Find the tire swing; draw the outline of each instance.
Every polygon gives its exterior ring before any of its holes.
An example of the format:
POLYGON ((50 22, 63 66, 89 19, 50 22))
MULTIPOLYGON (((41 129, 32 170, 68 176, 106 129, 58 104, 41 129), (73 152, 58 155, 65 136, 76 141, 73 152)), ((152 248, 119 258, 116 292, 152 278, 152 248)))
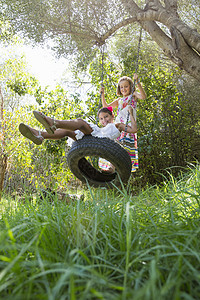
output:
MULTIPOLYGON (((83 138, 73 142, 72 146, 68 153, 67 158, 68 165, 72 173, 80 180, 84 183, 89 183, 89 185, 96 187, 113 187, 113 185, 120 186, 121 183, 126 184, 130 177, 132 168, 132 164, 131 159, 128 153, 125 149, 124 143, 120 144, 108 138, 100 138, 89 135, 85 135, 83 138), (100 157, 104 159, 115 167, 113 173, 106 172, 100 168, 98 162, 100 157)), ((138 66, 139 53, 141 38, 141 30, 140 37, 138 46, 137 63, 136 70, 138 66)), ((104 53, 102 50, 102 79, 101 81, 103 85, 103 63, 104 53)), ((129 116, 128 114, 127 119, 126 129, 127 128, 128 120, 129 116)), ((101 95, 100 100, 98 109, 100 108, 101 100, 101 95)))
POLYGON ((74 141, 71 148, 68 153, 67 157, 68 165, 72 173, 80 180, 84 183, 88 183, 94 187, 113 187, 113 184, 117 186, 121 185, 121 183, 127 183, 129 178, 131 174, 131 170, 132 166, 130 157, 125 149, 116 142, 107 138, 99 138, 88 135, 77 141, 74 141), (111 163, 115 168, 114 173, 109 173, 101 170, 98 166, 98 162, 96 162, 100 157, 111 163))

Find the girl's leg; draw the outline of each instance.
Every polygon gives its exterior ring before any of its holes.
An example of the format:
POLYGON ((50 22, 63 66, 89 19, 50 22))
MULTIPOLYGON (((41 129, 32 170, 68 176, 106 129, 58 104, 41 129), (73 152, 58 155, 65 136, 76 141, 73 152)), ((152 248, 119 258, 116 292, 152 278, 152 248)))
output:
POLYGON ((41 132, 41 136, 42 135, 44 139, 49 139, 56 140, 61 139, 67 136, 75 140, 76 140, 75 136, 75 132, 70 130, 62 129, 58 129, 52 134, 50 134, 44 131, 41 132))
POLYGON ((85 135, 89 135, 93 131, 89 124, 85 121, 81 119, 77 119, 73 120, 55 120, 56 126, 58 128, 67 129, 72 131, 79 130, 85 134, 85 135))
POLYGON ((75 136, 75 132, 73 131, 68 130, 64 129, 57 129, 54 133, 50 134, 44 131, 40 131, 30 127, 31 126, 29 126, 22 123, 19 126, 19 130, 23 136, 29 139, 33 142, 38 145, 41 145, 44 139, 50 139, 57 140, 67 136, 73 139, 74 140, 76 140, 75 136))
POLYGON ((89 135, 93 131, 89 124, 85 121, 81 119, 71 120, 55 120, 47 116, 40 112, 34 111, 34 115, 39 122, 45 127, 48 132, 54 131, 56 127, 57 128, 64 129, 71 131, 79 130, 83 132, 84 134, 89 135))

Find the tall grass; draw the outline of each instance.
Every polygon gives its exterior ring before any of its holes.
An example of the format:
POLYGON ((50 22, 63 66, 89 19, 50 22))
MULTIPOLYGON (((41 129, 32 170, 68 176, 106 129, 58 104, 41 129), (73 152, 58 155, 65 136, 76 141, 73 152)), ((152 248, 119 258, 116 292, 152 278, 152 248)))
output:
POLYGON ((136 300, 185 299, 200 299, 200 172, 198 167, 192 169, 179 180, 172 177, 165 184, 164 188, 151 187, 143 191, 137 196, 129 189, 97 190, 89 189, 84 201, 76 201, 69 204, 58 201, 56 196, 52 204, 47 199, 42 200, 36 199, 30 202, 27 197, 24 203, 4 198, 0 205, 0 299, 47 299, 51 300, 80 299, 132 299, 136 300))

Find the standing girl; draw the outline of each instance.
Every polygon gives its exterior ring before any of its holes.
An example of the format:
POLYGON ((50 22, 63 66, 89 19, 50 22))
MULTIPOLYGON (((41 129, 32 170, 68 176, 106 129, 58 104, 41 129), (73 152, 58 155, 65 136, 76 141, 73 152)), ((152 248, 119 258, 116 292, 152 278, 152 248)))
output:
MULTIPOLYGON (((102 102, 103 107, 107 107, 110 106, 114 108, 118 108, 117 112, 117 116, 115 122, 118 122, 126 124, 127 120, 128 110, 128 106, 131 105, 133 109, 134 114, 134 118, 136 121, 136 117, 137 99, 146 99, 146 94, 140 82, 137 74, 134 74, 134 81, 138 88, 139 92, 136 91, 135 88, 133 89, 134 84, 133 80, 129 77, 125 76, 120 78, 118 83, 117 90, 117 96, 121 96, 112 102, 108 104, 105 99, 104 87, 100 89, 102 102)), ((122 143, 124 147, 130 155, 132 163, 132 172, 136 171, 138 167, 138 161, 137 138, 137 133, 129 133, 125 130, 126 131, 122 131, 120 137, 118 137, 118 141, 122 143)), ((131 123, 129 119, 128 125, 131 123)))

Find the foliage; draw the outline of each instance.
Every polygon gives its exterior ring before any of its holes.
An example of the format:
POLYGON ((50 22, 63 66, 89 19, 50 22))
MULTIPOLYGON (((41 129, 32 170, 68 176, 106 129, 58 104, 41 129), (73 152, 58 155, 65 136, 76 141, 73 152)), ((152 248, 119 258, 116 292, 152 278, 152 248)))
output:
POLYGON ((172 175, 170 181, 166 180, 164 188, 150 187, 136 196, 126 189, 109 191, 104 189, 92 190, 87 194, 85 202, 72 202, 68 204, 59 201, 55 195, 53 203, 26 193, 24 198, 14 200, 5 198, 0 205, 0 292, 3 299, 24 299, 134 299, 138 300, 147 299, 151 300, 184 299, 198 299, 200 294, 199 277, 199 228, 200 206, 199 200, 200 192, 200 178, 199 167, 193 168, 181 178, 175 179, 172 175))
POLYGON ((96 40, 99 36, 107 31, 107 24, 113 25, 119 20, 115 20, 116 16, 121 17, 124 10, 122 4, 114 2, 110 3, 106 0, 99 2, 91 0, 82 1, 78 0, 74 1, 45 1, 35 0, 30 2, 28 6, 24 1, 11 1, 3 0, 2 4, 4 8, 1 13, 3 18, 10 20, 14 32, 26 33, 26 37, 38 43, 43 41, 48 38, 53 40, 58 54, 73 54, 79 49, 83 51, 85 47, 91 54, 90 48, 95 44, 96 40))
MULTIPOLYGON (((36 108, 56 118, 63 119, 82 117, 95 123, 100 100, 99 90, 103 74, 103 80, 108 103, 116 98, 116 85, 120 76, 125 75, 132 76, 136 68, 137 50, 139 30, 136 26, 128 26, 119 31, 112 41, 107 44, 108 52, 105 48, 102 67, 102 50, 97 47, 90 48, 90 60, 87 60, 88 56, 86 52, 79 53, 78 63, 73 70, 79 83, 81 83, 80 71, 89 72, 92 89, 88 94, 87 99, 84 103, 79 95, 74 94, 70 101, 66 90, 58 85, 53 92, 46 88, 41 88, 40 83, 26 71, 26 64, 24 58, 7 60, 1 77, 3 85, 7 108, 12 108, 12 114, 9 110, 5 115, 5 122, 8 134, 7 139, 7 146, 12 156, 10 171, 12 178, 13 188, 15 188, 16 177, 22 186, 25 183, 31 184, 34 188, 38 186, 45 187, 56 187, 63 188, 71 176, 66 164, 66 156, 67 148, 65 139, 58 141, 45 141, 41 147, 37 147, 18 134, 18 123, 23 122, 34 127, 39 125, 34 121, 31 111, 36 108), (38 102, 38 107, 28 106, 19 110, 16 102, 21 105, 22 101, 27 99, 27 95, 31 95, 38 102)), ((149 183, 160 182, 164 179, 160 175, 167 167, 178 166, 173 170, 176 176, 180 170, 180 166, 185 166, 190 162, 199 159, 199 124, 198 101, 199 90, 192 81, 192 92, 190 82, 187 84, 187 76, 182 74, 167 61, 160 53, 157 47, 150 42, 148 36, 143 31, 143 38, 141 47, 138 72, 148 96, 145 101, 139 101, 138 110, 139 169, 134 176, 134 184, 140 186, 149 183)))
POLYGON ((146 92, 148 96, 146 100, 139 102, 138 114, 139 140, 138 144, 140 156, 140 171, 138 175, 148 179, 151 183, 160 181, 160 174, 165 169, 172 166, 177 166, 174 169, 174 175, 177 175, 180 170, 179 166, 187 166, 188 163, 200 159, 199 155, 196 150, 198 144, 199 130, 198 115, 194 106, 191 93, 189 98, 182 93, 183 87, 178 82, 175 84, 174 79, 179 76, 176 71, 164 66, 156 68, 153 62, 152 66, 148 68, 144 79, 146 92))
POLYGON ((0 41, 5 43, 14 41, 15 40, 15 36, 14 38, 9 21, 5 19, 0 17, 0 41))
POLYGON ((1 153, 1 159, 0 182, 1 180, 0 189, 0 196, 2 191, 7 165, 11 165, 12 159, 17 153, 18 142, 16 138, 17 134, 16 122, 18 115, 18 109, 22 101, 22 97, 30 91, 30 85, 32 89, 37 82, 32 76, 26 72, 26 66, 25 62, 23 58, 11 57, 7 58, 3 57, 1 59, 0 73, 1 87, 0 85, 1 98, 0 105, 1 109, 0 124, 0 131, 1 153))
POLYGON ((193 0, 191 1, 185 0, 179 2, 180 11, 180 15, 183 20, 188 24, 190 24, 191 27, 196 28, 196 30, 200 31, 200 22, 199 18, 200 10, 200 5, 198 0, 193 0))
MULTIPOLYGON (((198 147, 199 143, 199 113, 197 109, 198 96, 191 92, 189 84, 186 94, 185 77, 167 61, 165 62, 156 47, 150 49, 148 44, 142 42, 139 59, 138 74, 147 94, 147 99, 138 101, 138 111, 137 115, 138 131, 139 169, 134 175, 134 184, 140 186, 148 183, 152 184, 162 182, 163 179, 161 175, 166 168, 174 166, 174 176, 178 174, 181 166, 187 166, 188 163, 193 162, 199 159, 198 147)), ((137 53, 138 33, 130 31, 125 37, 126 41, 122 38, 116 40, 115 50, 112 54, 112 62, 107 54, 104 59, 104 83, 107 102, 109 103, 117 98, 116 93, 116 87, 118 79, 122 76, 127 75, 131 77, 136 68, 137 53), (135 37, 131 42, 134 35, 135 37)), ((90 64, 90 73, 93 84, 97 89, 93 93, 89 94, 87 103, 92 113, 97 112, 99 97, 98 90, 100 86, 101 70, 101 56, 90 64)))
POLYGON ((97 113, 98 109, 102 106, 101 101, 100 95, 99 91, 102 84, 103 83, 105 89, 105 92, 110 101, 114 100, 116 96, 116 84, 119 73, 112 61, 109 60, 106 54, 104 54, 103 66, 102 63, 102 55, 99 51, 99 57, 98 55, 96 59, 92 60, 94 61, 90 64, 89 71, 91 78, 91 83, 93 86, 93 91, 88 93, 87 97, 88 97, 87 101, 86 102, 88 109, 88 114, 94 116, 95 120, 97 117, 97 113), (102 81, 103 78, 103 82, 102 81))
MULTIPOLYGON (((17 120, 13 121, 13 130, 15 130, 15 143, 17 142, 18 146, 15 150, 15 154, 12 159, 12 165, 9 172, 10 176, 10 183, 12 186, 12 191, 22 186, 26 183, 34 189, 39 187, 42 188, 52 187, 61 189, 66 186, 68 181, 72 176, 67 166, 66 155, 68 149, 66 141, 66 138, 56 141, 46 140, 40 147, 36 146, 31 142, 20 135, 18 131, 19 123, 23 123, 28 124, 32 127, 39 129, 39 125, 32 115, 32 111, 39 108, 32 106, 26 106, 17 111, 14 112, 13 116, 17 116, 17 120)), ((45 92, 43 91, 40 96, 37 90, 37 97, 39 97, 41 105, 39 109, 45 113, 59 119, 69 119, 73 115, 77 113, 78 109, 71 110, 73 104, 68 101, 66 97, 66 92, 60 87, 58 85, 55 91, 45 92)), ((11 148, 13 144, 9 144, 9 148, 11 148)), ((11 133, 10 131, 8 137, 11 133)))
POLYGON ((21 0, 2 0, 2 10, 0 13, 0 18, 12 24, 13 32, 21 35, 36 43, 52 40, 51 45, 58 55, 64 55, 70 58, 80 54, 88 58, 88 63, 94 57, 97 47, 103 45, 120 32, 121 27, 126 31, 127 26, 139 23, 143 28, 162 50, 165 55, 179 67, 198 80, 199 80, 199 42, 200 36, 196 29, 199 28, 198 14, 199 10, 199 5, 196 0, 191 1, 189 5, 189 13, 185 16, 184 12, 188 10, 188 1, 173 1, 168 0, 162 1, 145 1, 106 0, 98 1, 94 0, 74 1, 69 0, 61 1, 53 0, 47 1, 33 0, 27 4, 27 3, 21 0))
POLYGON ((138 118, 138 124, 139 130, 138 134, 139 138, 140 166, 143 171, 143 176, 155 181, 156 173, 162 172, 162 170, 170 166, 181 166, 187 164, 187 155, 189 139, 188 135, 190 128, 187 124, 188 122, 188 110, 187 103, 184 103, 183 96, 179 94, 174 84, 173 75, 170 71, 159 68, 155 73, 155 67, 153 75, 150 68, 145 81, 146 90, 148 96, 146 100, 139 103, 138 118), (184 148, 184 142, 188 146, 184 148))
POLYGON ((40 110, 56 118, 63 119, 75 118, 79 116, 82 108, 78 103, 79 99, 75 97, 70 101, 68 100, 67 93, 62 87, 57 86, 54 91, 50 91, 47 87, 42 89, 37 80, 32 75, 27 72, 27 65, 24 57, 19 57, 14 56, 7 58, 2 58, 1 70, 0 75, 3 98, 3 113, 0 127, 1 133, 0 138, 4 141, 3 148, 3 152, 8 158, 8 167, 6 175, 5 188, 11 192, 16 189, 25 188, 26 184, 34 189, 39 186, 44 188, 49 187, 59 187, 61 190, 67 183, 69 178, 73 177, 67 166, 66 157, 67 146, 66 139, 55 141, 45 141, 41 147, 36 147, 26 139, 25 140, 19 132, 18 127, 21 122, 25 123, 37 128, 39 124, 33 119, 32 111, 39 108, 37 106, 28 104, 32 96, 38 104, 40 110), (75 109, 72 111, 72 106, 75 109))
MULTIPOLYGON (((77 94, 69 100, 67 93, 59 84, 53 92, 46 88, 42 89, 37 81, 18 72, 19 85, 17 80, 9 81, 15 83, 19 93, 27 92, 35 97, 39 107, 28 106, 15 111, 11 114, 6 114, 6 120, 8 135, 8 144, 10 149, 15 149, 15 155, 13 152, 10 169, 12 189, 18 188, 26 183, 31 185, 34 189, 39 186, 43 188, 52 187, 63 189, 72 176, 68 169, 66 161, 66 154, 68 150, 65 138, 59 141, 51 140, 45 141, 39 148, 18 134, 18 123, 23 122, 37 128, 39 124, 33 119, 32 110, 38 109, 49 115, 59 119, 67 119, 81 117, 93 122, 97 120, 97 112, 100 101, 99 90, 103 74, 103 82, 108 103, 116 98, 116 85, 120 76, 125 75, 132 76, 136 69, 138 31, 129 28, 129 33, 125 36, 126 40, 116 39, 116 45, 112 44, 112 60, 109 52, 105 52, 102 66, 102 52, 98 51, 97 56, 89 65, 89 79, 92 85, 92 90, 88 94, 85 104, 77 94)), ((144 185, 162 182, 162 174, 164 169, 175 165, 174 176, 180 172, 180 167, 199 159, 198 148, 199 125, 198 120, 198 113, 191 97, 191 92, 187 94, 186 87, 183 83, 184 78, 178 71, 162 58, 156 48, 149 49, 149 45, 141 43, 140 55, 138 73, 147 93, 147 99, 138 103, 138 136, 139 158, 139 169, 134 175, 134 185, 139 187, 144 185)), ((79 82, 81 82, 77 68, 75 73, 79 82)), ((198 102, 198 92, 194 101, 198 102)))
POLYGON ((35 92, 32 92, 37 88, 38 84, 39 84, 35 77, 30 74, 27 69, 27 63, 24 56, 20 57, 12 54, 11 53, 9 58, 3 57, 1 62, 0 69, 0 73, 1 85, 4 98, 4 110, 13 110, 21 105, 22 100, 29 102, 28 94, 31 95, 35 92), (23 98, 24 95, 24 100, 23 98))

